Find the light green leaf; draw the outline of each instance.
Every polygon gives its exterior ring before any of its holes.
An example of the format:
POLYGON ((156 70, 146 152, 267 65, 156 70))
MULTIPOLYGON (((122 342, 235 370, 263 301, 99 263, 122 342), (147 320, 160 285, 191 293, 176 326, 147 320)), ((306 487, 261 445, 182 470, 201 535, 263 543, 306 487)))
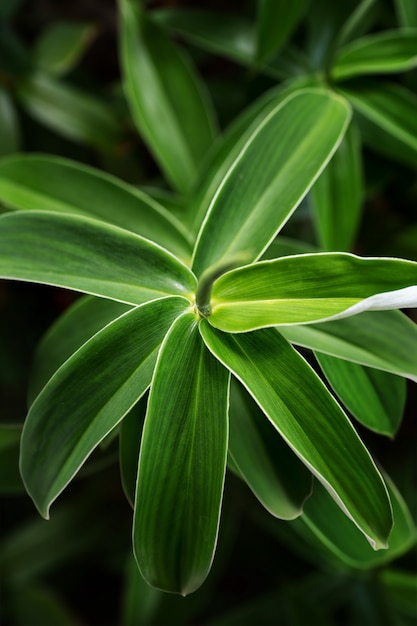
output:
POLYGON ((20 133, 18 121, 13 102, 8 93, 8 92, 0 87, 0 135, 1 139, 0 144, 0 156, 11 154, 18 151, 20 146, 20 133))
POLYGON ((216 544, 226 462, 228 432, 227 417, 229 374, 205 348, 198 331, 198 325, 194 315, 184 315, 175 322, 162 345, 153 379, 141 445, 136 494, 133 543, 135 555, 142 574, 148 583, 161 589, 186 595, 197 589, 205 579, 210 569, 216 544))
POLYGON ((230 458, 235 472, 244 480, 264 507, 273 515, 281 519, 291 520, 301 515, 304 502, 311 492, 311 475, 301 463, 268 421, 255 403, 236 383, 232 381, 230 407, 229 465, 230 458))
POLYGON ((338 52, 331 74, 334 80, 342 80, 360 75, 385 73, 390 74, 409 70, 417 66, 417 29, 406 29, 402 30, 387 31, 369 35, 354 41, 347 45, 338 52))
POLYGON ((249 261, 257 259, 289 218, 327 163, 341 140, 349 119, 349 110, 347 104, 329 92, 318 90, 301 90, 278 104, 257 127, 224 178, 213 198, 206 218, 201 228, 194 253, 193 267, 198 276, 209 267, 218 263, 227 263, 242 255, 249 261))
POLYGON ((282 47, 290 37, 305 9, 307 5, 307 0, 295 0, 290 3, 280 0, 260 0, 258 10, 257 55, 257 60, 260 64, 282 47))
POLYGON ((62 22, 55 22, 43 32, 37 41, 34 49, 35 63, 39 68, 47 73, 55 75, 63 75, 73 69, 87 49, 97 33, 97 27, 93 24, 62 22))
POLYGON ((350 316, 369 310, 393 309, 417 306, 417 263, 401 259, 363 258, 347 253, 318 253, 292 256, 253 264, 225 273, 214 282, 212 292, 210 323, 221 330, 229 332, 241 332, 282 324, 299 324, 350 316))
MULTIPOLYGON (((390 83, 378 84, 367 81, 365 86, 340 90, 349 100, 355 109, 368 120, 382 129, 383 133, 380 137, 380 141, 384 142, 384 133, 391 135, 415 153, 417 152, 417 117, 415 113, 417 106, 417 98, 414 93, 398 85, 390 83)), ((384 147, 380 146, 379 150, 384 151, 384 147)))
POLYGON ((17 92, 20 101, 29 114, 47 127, 70 140, 95 147, 99 150, 114 152, 123 139, 123 131, 113 112, 103 100, 45 74, 39 72, 28 77, 20 83, 17 92))
POLYGON ((335 393, 341 401, 355 418, 368 428, 376 432, 393 437, 400 425, 405 405, 406 395, 406 384, 403 378, 384 372, 319 353, 316 356, 322 370, 335 393))
POLYGON ((195 279, 187 267, 162 248, 139 236, 114 226, 84 217, 36 211, 3 214, 0 218, 0 277, 4 278, 49 284, 109 298, 132 304, 138 304, 167 295, 189 295, 194 289, 195 279))
POLYGON ((413 27, 417 27, 417 5, 415 0, 395 0, 395 4, 398 20, 400 26, 411 28, 413 27))
POLYGON ((42 210, 77 214, 102 220, 132 231, 157 243, 185 259, 189 259, 191 253, 185 230, 179 221, 174 218, 161 205, 133 186, 123 182, 112 176, 93 168, 65 159, 40 155, 19 155, 0 161, 0 201, 10 208, 26 210, 42 210))
POLYGON ((222 333, 210 327, 206 319, 200 325, 201 333, 206 344, 213 353, 243 384, 287 443, 325 487, 342 509, 366 536, 375 549, 386 547, 392 524, 390 504, 384 483, 368 452, 357 435, 346 416, 309 365, 275 329, 266 329, 239 335, 233 335, 222 333))
POLYGON ((280 332, 292 343, 343 359, 396 374, 417 381, 417 364, 415 356, 417 352, 417 326, 402 313, 395 311, 380 311, 378 312, 367 312, 348 318, 330 322, 307 325, 280 327, 280 332))
POLYGON ((325 250, 349 251, 353 246, 359 225, 363 198, 363 180, 360 137, 356 126, 350 125, 345 137, 325 169, 311 189, 311 196, 315 217, 315 223, 318 233, 321 247, 325 250))
POLYGON ((48 519, 50 505, 67 485, 99 442, 114 428, 150 385, 160 343, 171 324, 189 305, 184 298, 173 297, 159 300, 133 309, 111 323, 78 350, 56 373, 32 405, 23 429, 21 449, 21 472, 27 490, 41 514, 48 519))
POLYGON ((204 91, 188 59, 174 45, 159 27, 150 21, 138 4, 129 0, 119 0, 121 20, 121 53, 126 93, 136 125, 172 185, 182 193, 188 192, 196 178, 199 166, 214 138, 214 128, 213 115, 204 91))

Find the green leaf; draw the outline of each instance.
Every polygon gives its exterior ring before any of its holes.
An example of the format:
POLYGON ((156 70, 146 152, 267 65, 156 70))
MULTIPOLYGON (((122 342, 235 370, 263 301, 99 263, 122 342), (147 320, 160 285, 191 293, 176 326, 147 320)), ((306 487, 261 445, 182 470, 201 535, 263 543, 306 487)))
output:
POLYGON ((395 0, 395 6, 400 26, 411 28, 413 27, 417 27, 417 5, 415 0, 395 0))
MULTIPOLYGON (((390 83, 378 84, 367 81, 366 86, 352 88, 340 90, 351 103, 356 110, 368 120, 383 130, 379 140, 383 142, 385 133, 392 136, 403 144, 415 154, 417 150, 417 118, 415 114, 417 106, 417 98, 414 93, 398 85, 390 83)), ((379 150, 385 151, 382 145, 379 150)))
POLYGON ((56 373, 32 405, 23 429, 21 451, 21 472, 27 490, 41 514, 48 519, 50 505, 67 485, 99 442, 114 428, 150 385, 159 347, 169 327, 188 305, 184 298, 172 297, 153 302, 134 309, 118 318, 84 344, 56 373))
POLYGON ((343 359, 396 374, 417 381, 417 363, 415 357, 417 350, 417 326, 402 313, 395 311, 364 312, 356 316, 331 322, 320 323, 311 325, 280 327, 280 332, 292 343, 343 359))
POLYGON ((124 418, 120 426, 119 449, 120 471, 123 490, 130 505, 134 508, 135 493, 139 454, 144 421, 146 412, 148 397, 146 393, 124 418))
POLYGON ((318 90, 303 90, 280 103, 257 127, 224 178, 213 198, 208 213, 200 231, 194 252, 193 267, 198 276, 209 267, 218 263, 228 263, 241 255, 251 262, 259 257, 294 211, 327 163, 340 142, 349 119, 349 110, 347 104, 329 92, 318 90))
POLYGON ((0 146, 0 156, 4 156, 18 151, 20 146, 20 133, 18 121, 13 102, 8 93, 8 92, 0 87, 0 135, 1 139, 0 146))
POLYGON ((194 289, 195 279, 187 267, 162 248, 139 236, 111 225, 84 217, 36 211, 3 214, 0 218, 0 277, 11 279, 49 284, 121 301, 130 304, 138 304, 167 295, 189 295, 194 289))
POLYGON ((392 523, 390 504, 383 481, 368 452, 357 435, 346 416, 309 365, 275 329, 265 329, 252 333, 233 335, 222 333, 210 327, 206 319, 199 325, 204 341, 213 353, 243 384, 287 443, 325 487, 343 510, 366 536, 375 549, 386 547, 392 523))
POLYGON ((228 332, 241 332, 282 324, 299 324, 350 316, 369 310, 392 309, 417 306, 417 263, 401 259, 363 258, 347 253, 319 253, 292 256, 253 264, 225 273, 213 283, 210 322, 215 327, 228 332))
POLYGON ((347 45, 338 52, 331 74, 334 80, 342 80, 356 76, 371 74, 391 74, 409 70, 417 66, 417 29, 387 31, 369 35, 363 38, 354 41, 347 45))
POLYGON ((122 624, 125 626, 149 626, 149 624, 154 623, 156 613, 161 603, 164 598, 164 594, 147 584, 140 575, 133 555, 130 554, 127 562, 125 583, 123 589, 122 618, 122 624))
POLYGON ((359 226, 363 197, 363 180, 360 137, 356 126, 351 125, 333 157, 310 191, 315 217, 315 223, 319 236, 320 245, 325 250, 349 251, 353 246, 359 226))
POLYGON ((140 132, 171 184, 182 193, 187 193, 196 178, 199 166, 214 138, 214 123, 206 95, 192 67, 189 59, 179 51, 159 27, 150 21, 138 4, 129 0, 120 0, 121 30, 121 53, 126 94, 129 102, 134 120, 140 132))
POLYGON ((405 405, 406 395, 406 387, 405 380, 395 375, 363 366, 323 354, 318 353, 316 356, 322 370, 337 396, 355 418, 368 428, 376 432, 393 437, 400 425, 405 405))
POLYGON ((279 0, 260 0, 259 5, 257 47, 257 60, 260 64, 273 54, 277 52, 287 41, 295 28, 307 5, 307 0, 295 0, 290 3, 279 0))
POLYGON ((185 259, 189 259, 191 253, 185 230, 179 221, 174 218, 158 203, 136 188, 96 169, 62 158, 37 155, 19 155, 0 161, 0 201, 12 209, 30 210, 34 209, 77 214, 102 220, 132 231, 159 244, 185 259))
POLYGON ((181 316, 171 329, 162 345, 153 379, 141 445, 136 494, 133 541, 135 555, 142 574, 148 583, 161 589, 186 595, 197 589, 205 579, 210 569, 216 544, 226 462, 228 430, 227 415, 229 374, 205 348, 198 331, 198 326, 194 314, 181 316))
POLYGON ((265 418, 259 408, 248 395, 235 384, 232 384, 231 390, 229 455, 235 472, 244 480, 264 507, 273 515, 281 519, 290 520, 301 515, 304 502, 311 492, 311 475, 301 463, 272 426, 265 418))
POLYGON ((50 129, 66 138, 79 143, 89 145, 106 152, 114 152, 123 139, 123 131, 112 110, 103 100, 46 74, 39 72, 26 78, 19 85, 17 91, 20 102, 30 115, 50 129))
POLYGON ((359 0, 357 5, 352 11, 345 21, 337 37, 337 42, 339 47, 352 39, 356 39, 371 30, 374 25, 375 20, 375 16, 377 12, 378 4, 377 0, 359 0))
POLYGON ((58 75, 62 75, 72 70, 77 64, 97 33, 97 27, 93 24, 62 22, 55 22, 43 32, 36 43, 34 51, 36 65, 42 70, 49 74, 58 75))

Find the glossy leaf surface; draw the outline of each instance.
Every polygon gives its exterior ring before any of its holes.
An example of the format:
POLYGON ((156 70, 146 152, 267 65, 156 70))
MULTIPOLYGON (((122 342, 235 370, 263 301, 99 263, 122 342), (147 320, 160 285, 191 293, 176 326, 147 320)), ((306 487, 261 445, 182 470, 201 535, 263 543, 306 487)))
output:
POLYGON ((158 350, 165 334, 172 323, 189 305, 184 298, 173 297, 159 300, 134 309, 117 319, 90 340, 63 365, 37 398, 30 410, 23 430, 21 449, 21 472, 27 490, 42 515, 48 518, 50 505, 62 491, 97 445, 116 425, 147 389, 150 384, 158 350))
POLYGON ((395 311, 381 311, 379 312, 366 312, 352 317, 330 322, 307 325, 280 327, 280 332, 292 343, 343 359, 396 374, 417 381, 417 365, 415 357, 417 350, 417 326, 402 313, 395 311))
POLYGON ((179 318, 168 334, 161 348, 152 383, 142 440, 138 473, 133 538, 135 555, 142 574, 148 583, 161 589, 186 595, 199 587, 208 574, 216 545, 226 461, 228 432, 227 415, 229 374, 205 347, 199 334, 195 316, 190 314, 179 318))
POLYGON ((354 41, 342 48, 337 55, 332 71, 332 75, 335 80, 345 79, 360 75, 386 73, 391 74, 411 69, 417 66, 417 29, 404 29, 373 34, 354 41))
POLYGON ((188 60, 174 45, 159 27, 149 20, 139 5, 131 0, 120 0, 121 28, 121 54, 126 92, 133 117, 138 129, 172 185, 182 193, 188 193, 196 177, 199 165, 211 144, 214 137, 212 114, 201 86, 188 60))
POLYGON ((30 210, 34 209, 77 214, 102 220, 132 231, 160 244, 183 258, 190 258, 190 248, 183 226, 165 210, 161 205, 133 186, 123 182, 112 176, 98 170, 73 161, 57 157, 38 155, 19 155, 0 161, 0 201, 12 209, 30 210))
POLYGON ((45 212, 32 211, 5 214, 0 217, 0 276, 4 278, 50 284, 134 304, 138 304, 167 295, 188 295, 193 290, 195 279, 189 270, 165 250, 147 240, 122 229, 80 216, 62 215, 45 212))
POLYGON ((316 221, 316 226, 321 246, 324 250, 348 251, 352 249, 358 229, 363 198, 363 181, 360 138, 357 128, 351 125, 333 157, 312 188, 311 195, 316 221))
POLYGON ((262 62, 280 49, 284 45, 296 26, 307 4, 306 0, 295 0, 289 4, 281 0, 260 0, 259 4, 257 48, 257 61, 262 62))
POLYGON ((325 487, 343 510, 363 532, 375 549, 386 547, 392 523, 390 505, 383 481, 369 454, 341 409, 330 395, 321 381, 305 361, 275 329, 266 329, 239 335, 233 335, 222 333, 210 327, 207 321, 203 321, 200 326, 202 335, 208 347, 216 356, 243 384, 287 443, 325 487))
POLYGON ((404 379, 394 375, 344 360, 335 358, 318 352, 316 356, 322 370, 337 396, 355 418, 368 428, 376 432, 393 437, 400 425, 404 409, 406 396, 406 385, 404 379))
POLYGON ((258 258, 291 215, 325 166, 343 136, 349 117, 349 109, 346 103, 328 92, 317 90, 305 90, 284 100, 259 124, 233 164, 214 196, 206 218, 200 231, 194 253, 193 267, 198 276, 209 267, 218 263, 226 263, 243 256, 248 262, 258 258))
POLYGON ((300 255, 256 263, 224 274, 214 282, 212 293, 212 312, 209 318, 210 323, 221 330, 231 332, 241 332, 274 325, 307 323, 331 318, 353 315, 365 311, 417 306, 417 263, 400 259, 383 259, 363 258, 344 253, 319 253, 300 255))

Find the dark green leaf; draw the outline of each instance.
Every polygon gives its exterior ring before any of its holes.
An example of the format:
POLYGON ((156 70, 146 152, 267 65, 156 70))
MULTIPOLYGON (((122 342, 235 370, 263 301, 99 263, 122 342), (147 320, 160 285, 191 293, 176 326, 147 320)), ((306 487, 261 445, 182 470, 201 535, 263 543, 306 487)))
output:
POLYGON ((62 75, 73 69, 89 46, 93 39, 97 33, 97 27, 93 24, 62 22, 54 22, 50 27, 45 30, 37 41, 34 52, 36 65, 43 71, 50 74, 57 75, 62 75))
POLYGON ((140 445, 145 415, 147 406, 148 396, 145 394, 124 418, 120 426, 120 443, 119 447, 120 469, 123 490, 128 501, 131 505, 133 510, 134 505, 140 445))
POLYGON ((18 151, 20 147, 20 133, 18 121, 13 102, 7 91, 0 87, 0 135, 1 139, 0 144, 0 156, 4 156, 18 151))
POLYGON ((19 471, 19 452, 21 432, 21 427, 14 427, 6 425, 0 425, 0 494, 12 494, 24 492, 24 488, 19 471))
POLYGON ((398 18, 399 25, 407 28, 417 27, 417 5, 415 0, 395 0, 395 5, 398 18))
POLYGON ((305 9, 307 5, 307 0, 294 0, 290 3, 280 0, 260 0, 259 4, 257 54, 257 61, 261 63, 282 47, 290 37, 305 9))

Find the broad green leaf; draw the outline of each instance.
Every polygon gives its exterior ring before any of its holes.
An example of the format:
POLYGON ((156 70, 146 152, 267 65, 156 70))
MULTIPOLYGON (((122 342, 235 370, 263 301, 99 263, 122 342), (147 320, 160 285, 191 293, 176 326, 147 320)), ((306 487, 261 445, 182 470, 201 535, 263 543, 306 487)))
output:
POLYGON ((123 139, 123 131, 112 110, 103 100, 61 81, 39 72, 26 78, 19 86, 17 91, 21 104, 35 119, 59 134, 73 141, 93 146, 99 150, 114 152, 123 139))
POLYGON ((329 92, 318 90, 302 90, 282 101, 259 123, 226 175, 213 198, 206 218, 199 233, 193 259, 193 267, 198 276, 211 265, 227 263, 243 256, 249 262, 259 257, 291 215, 328 162, 341 140, 349 119, 349 109, 347 104, 329 92))
POLYGON ((295 28, 307 5, 307 0, 295 0, 290 3, 279 0, 260 0, 259 7, 257 41, 257 52, 256 56, 259 63, 263 62, 274 53, 276 53, 287 41, 295 28))
POLYGON ((311 475, 282 439, 251 398, 235 384, 232 384, 231 391, 229 453, 235 471, 247 484, 264 507, 273 515, 281 519, 294 519, 301 515, 304 502, 311 492, 311 475))
POLYGON ((305 504, 303 516, 291 524, 308 540, 319 541, 336 557, 337 561, 354 568, 365 569, 375 568, 405 553, 415 542, 417 537, 416 529, 409 511, 401 495, 393 483, 388 478, 386 482, 392 506, 394 522, 393 528, 389 537, 389 546, 386 550, 374 552, 358 529, 342 512, 336 505, 323 486, 317 483, 315 484, 313 494, 305 504))
POLYGON ((56 373, 32 405, 23 429, 21 452, 21 472, 27 490, 41 514, 48 519, 50 505, 67 485, 99 442, 114 428, 150 385, 159 347, 169 327, 188 305, 184 298, 173 297, 163 299, 135 308, 115 320, 80 348, 56 373))
POLYGON ((348 318, 330 322, 307 325, 280 327, 280 331, 288 340, 297 345, 312 349, 316 351, 349 361, 396 374, 417 381, 417 364, 415 356, 417 352, 417 326, 401 312, 395 311, 381 311, 377 312, 367 312, 348 318))
POLYGON ((19 155, 0 161, 0 201, 10 208, 26 210, 43 210, 79 214, 109 222, 143 236, 161 245, 185 259, 189 259, 191 252, 186 233, 181 223, 170 215, 161 205, 133 186, 123 182, 112 176, 93 168, 65 159, 40 155, 19 155))
POLYGON ((346 416, 309 365, 275 329, 268 329, 237 335, 225 334, 210 327, 206 319, 200 325, 201 333, 206 344, 216 357, 240 380, 287 443, 325 487, 341 508, 367 537, 374 549, 385 548, 392 524, 391 509, 384 482, 370 456, 346 416))
POLYGON ((36 65, 42 70, 49 74, 58 75, 62 75, 73 69, 87 49, 97 33, 97 27, 93 24, 62 22, 54 22, 51 26, 44 31, 39 38, 36 43, 34 51, 36 65))
POLYGON ((148 583, 161 589, 186 595, 197 589, 202 583, 210 570, 217 538, 226 462, 228 432, 227 417, 229 374, 205 347, 198 331, 198 324, 193 314, 181 316, 172 327, 161 347, 152 383, 140 452, 135 509, 133 539, 135 556, 142 574, 148 583))
POLYGON ((139 5, 131 0, 119 0, 121 20, 121 55, 126 93, 134 120, 140 132, 171 184, 182 193, 187 193, 196 178, 200 164, 212 142, 214 137, 214 125, 211 111, 203 89, 189 61, 174 45, 159 27, 148 18, 139 5))
POLYGON ((80 298, 61 315, 51 326, 38 344, 32 364, 28 393, 28 402, 30 406, 36 397, 52 376, 65 361, 96 333, 109 323, 129 310, 131 306, 112 300, 85 296, 80 298))
POLYGON ((34 211, 3 214, 0 218, 0 277, 4 278, 49 284, 121 301, 130 304, 138 304, 167 295, 188 295, 193 291, 195 279, 187 267, 162 248, 139 236, 111 225, 80 216, 34 211))
POLYGON ((335 393, 341 401, 355 418, 368 428, 376 432, 393 437, 400 425, 405 405, 406 395, 406 384, 404 379, 389 373, 366 367, 327 355, 319 353, 316 356, 322 370, 335 393))
POLYGON ((363 198, 363 180, 360 137, 356 126, 351 125, 333 157, 310 191, 315 217, 315 223, 318 233, 321 247, 325 250, 349 251, 353 246, 359 225, 363 198))
POLYGON ((130 505, 134 508, 135 493, 140 445, 148 398, 146 393, 124 418, 120 426, 119 443, 119 456, 121 480, 124 493, 130 505))
POLYGON ((20 133, 18 121, 13 102, 8 93, 8 92, 0 87, 0 135, 1 139, 0 144, 0 156, 4 156, 18 151, 20 146, 20 133))
POLYGON ((331 74, 334 80, 342 80, 360 75, 385 73, 390 74, 409 70, 417 66, 417 29, 406 29, 402 30, 387 31, 369 35, 363 38, 354 41, 347 45, 338 52, 331 74))
POLYGON ((395 5, 398 18, 399 25, 408 28, 417 27, 417 5, 415 0, 395 0, 395 5))
MULTIPOLYGON (((417 106, 417 98, 415 94, 400 86, 390 83, 381 85, 367 81, 366 86, 339 89, 349 100, 357 111, 371 122, 381 128, 383 132, 392 136, 414 152, 417 152, 417 117, 415 113, 417 106)), ((383 142, 383 134, 380 138, 383 142)), ((384 150, 383 146, 379 149, 384 150)))
POLYGON ((209 323, 221 330, 229 332, 241 332, 282 324, 299 324, 350 316, 369 310, 394 309, 417 306, 417 263, 401 259, 363 258, 347 253, 319 253, 292 256, 253 264, 225 273, 213 283, 209 323))

